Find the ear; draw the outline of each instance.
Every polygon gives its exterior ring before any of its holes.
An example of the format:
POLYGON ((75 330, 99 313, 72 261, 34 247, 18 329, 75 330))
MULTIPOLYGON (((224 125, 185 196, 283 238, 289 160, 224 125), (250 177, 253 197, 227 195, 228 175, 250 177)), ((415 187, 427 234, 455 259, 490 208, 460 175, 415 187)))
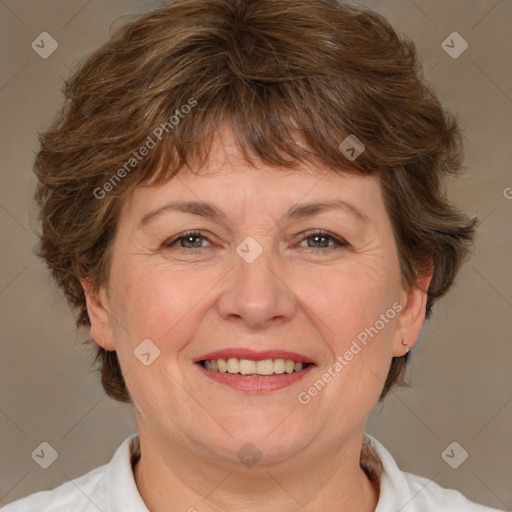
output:
POLYGON ((106 350, 115 350, 115 344, 112 335, 107 295, 105 289, 97 286, 92 283, 89 278, 82 278, 80 281, 84 290, 86 301, 88 314, 91 324, 90 335, 94 342, 106 350))
POLYGON ((397 321, 393 346, 393 357, 398 357, 402 356, 415 345, 419 337, 425 318, 427 297, 427 293, 433 274, 432 263, 419 281, 417 286, 410 290, 403 290, 403 297, 401 301, 403 308, 397 321), (408 347, 403 344, 404 340, 408 347))

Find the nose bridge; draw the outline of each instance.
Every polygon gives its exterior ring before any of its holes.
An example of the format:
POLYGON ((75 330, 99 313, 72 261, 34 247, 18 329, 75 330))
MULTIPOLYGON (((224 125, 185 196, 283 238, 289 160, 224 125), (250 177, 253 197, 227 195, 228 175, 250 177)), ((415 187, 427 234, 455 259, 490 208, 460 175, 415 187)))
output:
POLYGON ((286 284, 286 279, 281 275, 282 271, 278 255, 271 245, 272 236, 265 239, 269 242, 263 248, 263 244, 251 237, 247 237, 236 249, 234 256, 234 269, 230 272, 229 283, 219 300, 219 312, 226 319, 236 319, 246 322, 251 328, 260 328, 275 320, 285 321, 290 319, 294 313, 296 305, 293 292, 286 284))

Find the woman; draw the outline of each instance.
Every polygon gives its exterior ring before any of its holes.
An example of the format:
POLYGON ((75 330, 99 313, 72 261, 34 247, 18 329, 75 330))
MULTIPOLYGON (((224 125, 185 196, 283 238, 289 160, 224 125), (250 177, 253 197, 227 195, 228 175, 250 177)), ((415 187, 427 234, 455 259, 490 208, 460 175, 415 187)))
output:
POLYGON ((410 352, 435 301, 447 292, 471 248, 476 220, 457 209, 443 194, 444 178, 459 171, 463 155, 458 127, 420 76, 413 43, 397 37, 389 23, 378 14, 330 0, 177 0, 126 26, 89 58, 67 84, 63 113, 43 136, 35 164, 42 227, 40 253, 77 313, 78 326, 89 326, 107 395, 134 405, 138 431, 120 446, 111 462, 53 490, 34 494, 6 507, 6 512, 33 510, 252 511, 330 510, 358 512, 490 510, 423 478, 400 471, 389 452, 364 430, 370 413, 394 385, 401 383, 410 352))

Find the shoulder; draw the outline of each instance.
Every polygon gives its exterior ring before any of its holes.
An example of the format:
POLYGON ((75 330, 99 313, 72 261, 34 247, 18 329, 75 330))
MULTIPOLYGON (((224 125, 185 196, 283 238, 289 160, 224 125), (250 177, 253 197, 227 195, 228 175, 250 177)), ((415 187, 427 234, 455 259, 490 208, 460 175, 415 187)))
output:
POLYGON ((106 509, 102 506, 106 497, 106 475, 109 464, 96 468, 80 477, 62 484, 51 490, 40 491, 20 499, 2 508, 0 512, 69 512, 71 509, 74 512, 86 512, 106 509))
MULTIPOLYGON (((411 510, 431 511, 442 512, 499 512, 498 510, 472 502, 459 492, 455 490, 443 488, 431 480, 426 478, 404 472, 403 475, 407 482, 415 501, 416 508, 411 510)), ((406 506, 404 512, 409 510, 406 506)))
POLYGON ((37 492, 14 502, 1 509, 1 512, 74 512, 110 512, 114 510, 120 510, 124 512, 137 511, 148 511, 138 492, 134 478, 132 467, 134 461, 140 454, 140 444, 138 434, 133 434, 124 440, 117 449, 110 463, 100 466, 77 478, 66 482, 51 490, 37 492))
POLYGON ((378 505, 375 512, 395 512, 399 510, 406 512, 500 512, 498 510, 474 503, 455 490, 442 488, 432 480, 405 472, 401 471, 389 451, 376 439, 366 433, 365 440, 373 450, 378 460, 374 467, 380 467, 380 495, 378 505))

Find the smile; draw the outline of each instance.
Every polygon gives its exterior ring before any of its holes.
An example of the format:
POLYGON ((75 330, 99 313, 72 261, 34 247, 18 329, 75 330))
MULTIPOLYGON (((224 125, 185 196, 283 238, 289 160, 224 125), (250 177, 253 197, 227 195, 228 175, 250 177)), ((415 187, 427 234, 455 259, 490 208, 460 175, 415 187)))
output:
POLYGON ((198 361, 194 366, 205 376, 219 384, 247 394, 267 394, 288 387, 301 380, 314 369, 316 364, 296 362, 284 359, 252 360, 231 358, 221 359, 210 359, 198 361), (293 370, 289 373, 285 370, 290 369, 293 362, 293 370), (246 371, 251 373, 242 374, 240 370, 246 371), (284 364, 284 372, 278 373, 282 368, 284 364), (265 372, 263 375, 257 372, 265 372))
POLYGON ((231 358, 226 359, 222 358, 216 359, 209 359, 199 362, 205 369, 213 372, 226 373, 251 377, 279 375, 284 374, 291 374, 303 371, 309 364, 282 358, 258 360, 231 358))

